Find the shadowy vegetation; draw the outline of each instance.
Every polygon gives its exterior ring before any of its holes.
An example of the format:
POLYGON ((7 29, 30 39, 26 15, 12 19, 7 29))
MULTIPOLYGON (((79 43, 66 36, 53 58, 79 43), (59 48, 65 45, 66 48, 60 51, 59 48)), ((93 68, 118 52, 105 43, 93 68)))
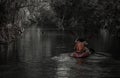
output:
POLYGON ((42 0, 0 0, 0 12, 1 10, 0 15, 0 42, 4 43, 5 42, 10 42, 16 39, 17 37, 18 36, 23 32, 24 28, 29 26, 34 23, 37 23, 39 18, 42 19, 40 18, 42 9, 44 10, 43 7, 44 9, 47 5, 47 2, 45 2, 42 0))
POLYGON ((39 17, 37 18, 38 24, 38 26, 45 28, 57 28, 56 25, 57 19, 54 12, 53 12, 49 3, 47 2, 44 7, 45 8, 40 8, 38 11, 38 13, 40 13, 39 17))
POLYGON ((83 35, 85 32, 94 33, 98 33, 101 28, 106 29, 108 30, 110 34, 118 36, 120 29, 120 16, 119 18, 120 14, 120 0, 51 0, 51 4, 52 8, 56 14, 57 18, 59 18, 58 25, 60 27, 63 29, 79 29, 80 31, 76 33, 83 32, 84 32, 83 35))
POLYGON ((18 34, 15 32, 21 32, 23 31, 19 29, 21 29, 20 26, 21 20, 20 22, 21 19, 19 18, 21 18, 19 14, 20 9, 22 5, 25 1, 17 0, 19 1, 13 0, 0 0, 0 12, 1 10, 0 15, 0 42, 8 42, 13 40, 14 38, 15 40, 16 35, 14 34, 18 34))
POLYGON ((0 42, 8 42, 16 39, 18 35, 23 32, 23 28, 28 27, 33 23, 38 23, 39 26, 48 27, 49 25, 49 28, 54 27, 56 26, 58 29, 65 30, 69 30, 73 31, 79 35, 90 34, 95 34, 99 32, 101 28, 102 29, 107 29, 111 35, 118 37, 118 36, 120 37, 120 14, 120 0, 0 0, 0 42))

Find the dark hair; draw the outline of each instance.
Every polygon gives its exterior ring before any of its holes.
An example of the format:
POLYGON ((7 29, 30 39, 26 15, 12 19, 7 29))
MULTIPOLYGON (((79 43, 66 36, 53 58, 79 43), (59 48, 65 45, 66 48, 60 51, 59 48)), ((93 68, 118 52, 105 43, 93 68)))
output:
POLYGON ((84 42, 86 40, 82 38, 78 38, 77 41, 84 42))

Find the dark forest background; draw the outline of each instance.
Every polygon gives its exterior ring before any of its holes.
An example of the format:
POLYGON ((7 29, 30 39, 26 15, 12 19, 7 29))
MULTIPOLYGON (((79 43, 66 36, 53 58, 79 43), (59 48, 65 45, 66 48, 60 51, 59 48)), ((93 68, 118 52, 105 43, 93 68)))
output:
POLYGON ((72 32, 73 32, 78 35, 83 35, 87 33, 95 34, 99 32, 100 29, 104 29, 108 30, 108 31, 112 37, 119 38, 120 38, 120 0, 0 0, 0 42, 2 43, 6 42, 10 42, 16 39, 21 35, 25 28, 29 27, 33 24, 37 24, 39 26, 50 28, 56 28, 59 30, 65 31, 69 30, 72 32))

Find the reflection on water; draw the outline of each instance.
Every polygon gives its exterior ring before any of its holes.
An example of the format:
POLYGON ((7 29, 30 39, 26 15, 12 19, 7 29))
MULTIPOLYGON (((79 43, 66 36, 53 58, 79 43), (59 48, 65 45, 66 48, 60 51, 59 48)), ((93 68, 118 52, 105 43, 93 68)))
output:
POLYGON ((51 55, 51 49, 53 48, 51 48, 54 43, 52 42, 54 42, 53 39, 55 40, 54 38, 54 34, 52 33, 47 33, 43 31, 38 28, 34 27, 30 28, 28 28, 24 33, 21 39, 14 43, 7 45, 0 45, 0 52, 1 58, 0 60, 4 62, 14 57, 14 56, 17 57, 18 57, 21 62, 33 62, 42 60, 43 56, 44 58, 46 57, 50 57, 51 55))
POLYGON ((52 47, 51 41, 52 43, 54 36, 53 38, 52 34, 48 34, 44 33, 44 35, 40 29, 31 28, 33 29, 31 30, 32 29, 28 29, 25 33, 27 34, 24 34, 22 39, 20 41, 19 47, 20 45, 19 51, 21 52, 19 52, 21 57, 20 57, 22 61, 27 62, 33 62, 42 60, 43 56, 45 58, 46 57, 50 57, 51 55, 51 45, 52 47))
MULTIPOLYGON (((98 54, 90 55, 92 56, 86 59, 82 59, 82 61, 77 59, 77 60, 71 57, 69 57, 69 53, 73 51, 74 37, 72 34, 72 36, 68 33, 62 33, 58 31, 50 30, 45 30, 40 28, 34 27, 33 27, 26 29, 26 30, 23 34, 21 39, 20 39, 15 42, 8 45, 0 45, 0 74, 0 78, 81 78, 87 78, 91 77, 92 78, 111 77, 120 77, 120 75, 117 73, 120 73, 120 71, 116 71, 119 66, 120 63, 115 60, 110 56, 106 56, 98 54)), ((94 39, 88 41, 90 46, 91 47, 100 52, 106 51, 105 48, 109 49, 113 43, 110 43, 110 39, 109 41, 105 43, 101 37, 94 39)), ((106 54, 109 55, 109 54, 110 53, 106 54)))
POLYGON ((100 34, 103 39, 104 43, 108 41, 109 37, 109 31, 106 29, 100 29, 100 34))
POLYGON ((66 53, 62 54, 58 56, 53 57, 52 60, 55 60, 53 61, 57 62, 57 66, 55 76, 55 78, 90 78, 88 77, 93 78, 113 77, 114 76, 115 77, 119 77, 119 75, 117 74, 115 75, 117 76, 113 75, 114 73, 113 71, 113 74, 112 74, 108 74, 111 73, 111 69, 112 69, 116 68, 114 67, 115 63, 117 66, 117 62, 111 58, 109 57, 104 56, 99 54, 94 54, 89 57, 85 59, 75 59, 71 57, 69 57, 69 54, 64 54, 66 53), (77 62, 82 62, 80 63, 77 62))
POLYGON ((17 48, 16 43, 12 43, 8 45, 7 44, 5 45, 0 45, 0 64, 4 64, 9 63, 12 61, 19 61, 18 56, 17 48))

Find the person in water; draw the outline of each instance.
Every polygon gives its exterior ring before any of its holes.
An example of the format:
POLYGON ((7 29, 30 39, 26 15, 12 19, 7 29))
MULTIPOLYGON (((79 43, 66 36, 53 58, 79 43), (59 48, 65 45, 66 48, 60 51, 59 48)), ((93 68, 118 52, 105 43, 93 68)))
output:
POLYGON ((74 47, 75 51, 72 55, 73 57, 80 58, 86 57, 90 55, 90 51, 89 50, 86 46, 88 44, 84 39, 80 39, 80 38, 75 41, 75 46, 74 47))

